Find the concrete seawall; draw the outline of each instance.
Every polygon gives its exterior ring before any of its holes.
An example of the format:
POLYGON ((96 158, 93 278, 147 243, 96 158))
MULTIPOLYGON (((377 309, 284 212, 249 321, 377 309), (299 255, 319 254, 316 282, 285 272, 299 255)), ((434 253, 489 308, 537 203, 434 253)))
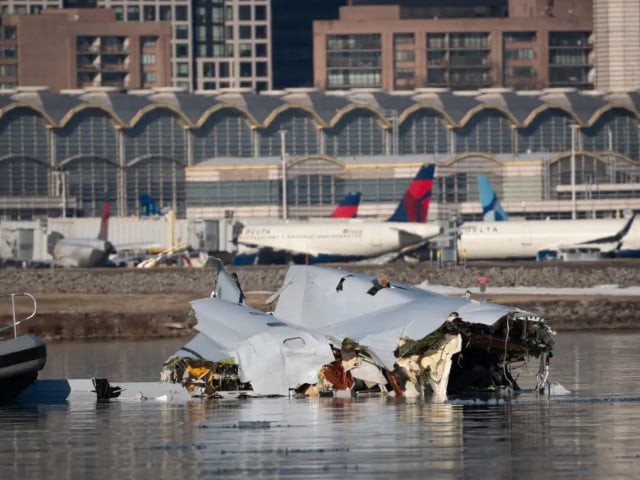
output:
MULTIPOLYGON (((30 323, 30 331, 58 339, 107 338, 191 335, 188 300, 209 296, 215 284, 215 270, 176 268, 152 269, 76 269, 34 270, 0 269, 0 293, 25 291, 34 294, 39 301, 38 320, 30 323)), ((345 269, 376 275, 384 273, 394 280, 415 285, 427 280, 431 283, 466 288, 475 287, 477 278, 484 275, 489 278, 487 297, 497 302, 511 304, 546 316, 555 329, 640 328, 640 298, 626 297, 605 298, 601 297, 502 296, 492 295, 491 288, 502 286, 571 287, 581 288, 607 284, 616 284, 623 287, 640 285, 640 263, 610 261, 583 263, 480 263, 444 268, 429 263, 376 265, 344 265, 345 269)), ((233 269, 238 275, 245 291, 274 291, 281 287, 287 266, 253 266, 233 269)), ((0 305, 1 326, 10 320, 6 305, 0 305)))

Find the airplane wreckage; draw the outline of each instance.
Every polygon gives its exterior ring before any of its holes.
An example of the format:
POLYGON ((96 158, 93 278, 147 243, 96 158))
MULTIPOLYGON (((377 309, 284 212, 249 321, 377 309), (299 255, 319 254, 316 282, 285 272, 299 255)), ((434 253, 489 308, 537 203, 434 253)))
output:
POLYGON ((266 313, 247 306, 237 277, 217 261, 218 278, 211 296, 191 302, 196 318, 198 334, 165 362, 160 380, 183 385, 192 396, 225 398, 232 394, 238 396, 345 396, 373 394, 431 398, 439 402, 449 397, 482 392, 516 392, 520 388, 512 371, 532 358, 539 360, 535 392, 550 392, 549 361, 553 354, 554 333, 541 316, 513 307, 461 297, 451 297, 391 281, 385 276, 375 277, 332 268, 296 265, 290 266, 282 287, 266 303, 277 301, 274 312, 266 313))

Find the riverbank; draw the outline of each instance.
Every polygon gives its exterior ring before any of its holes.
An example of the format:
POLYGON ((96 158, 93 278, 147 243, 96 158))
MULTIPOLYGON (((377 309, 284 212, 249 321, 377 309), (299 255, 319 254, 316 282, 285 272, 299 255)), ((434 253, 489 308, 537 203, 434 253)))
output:
MULTIPOLYGON (((38 299, 38 317, 23 326, 21 330, 39 334, 50 340, 82 340, 120 338, 190 337, 195 334, 189 301, 209 295, 215 284, 215 271, 183 268, 148 269, 71 269, 37 270, 5 269, 0 271, 0 293, 28 291, 38 299)), ((559 288, 563 287, 586 288, 606 284, 616 284, 622 287, 640 285, 640 269, 631 262, 593 262, 580 264, 532 262, 507 264, 476 264, 442 269, 433 264, 350 265, 345 268, 375 275, 383 273, 400 282, 418 284, 427 279, 433 284, 475 289, 478 276, 486 276, 489 280, 486 298, 496 302, 509 304, 544 315, 555 330, 624 329, 640 329, 640 297, 620 297, 560 295, 492 294, 490 288, 520 286, 559 288)), ((257 308, 268 310, 264 300, 282 285, 287 266, 255 266, 235 269, 246 292, 263 292, 248 294, 248 303, 257 308)), ((0 304, 0 326, 11 322, 7 301, 0 304)), ((18 308, 24 314, 28 307, 21 303, 18 308)))

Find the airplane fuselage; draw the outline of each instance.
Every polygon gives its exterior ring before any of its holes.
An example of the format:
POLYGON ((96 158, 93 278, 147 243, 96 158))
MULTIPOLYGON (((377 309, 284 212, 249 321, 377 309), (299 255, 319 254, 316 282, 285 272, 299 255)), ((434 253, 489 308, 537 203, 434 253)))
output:
POLYGON ((270 225, 247 225, 238 238, 238 256, 246 253, 252 249, 269 248, 275 250, 287 251, 297 254, 308 254, 315 257, 356 258, 364 258, 373 257, 418 244, 431 237, 438 235, 441 230, 438 224, 427 224, 396 222, 333 221, 331 222, 297 223, 270 225))
MULTIPOLYGON (((466 255, 467 259, 473 260, 484 259, 519 259, 536 258, 539 252, 547 250, 556 250, 562 246, 583 244, 602 237, 613 236, 623 228, 627 220, 623 219, 594 219, 592 220, 553 220, 531 221, 477 222, 466 222, 461 226, 458 244, 458 252, 461 258, 466 255)), ((612 246, 608 244, 605 249, 612 246)))

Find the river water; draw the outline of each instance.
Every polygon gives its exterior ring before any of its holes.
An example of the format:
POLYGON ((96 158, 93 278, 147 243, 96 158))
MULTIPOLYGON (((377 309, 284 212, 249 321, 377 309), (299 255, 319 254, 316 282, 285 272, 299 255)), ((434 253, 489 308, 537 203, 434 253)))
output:
MULTIPOLYGON (((551 377, 573 392, 569 396, 542 398, 526 393, 508 402, 452 401, 444 405, 387 398, 330 399, 255 399, 218 402, 122 402, 0 407, 0 479, 54 478, 159 478, 182 479, 205 478, 303 478, 307 479, 396 478, 582 478, 640 478, 640 333, 559 333, 551 377)), ((184 343, 184 339, 140 342, 50 344, 48 363, 40 378, 103 376, 124 381, 156 381, 162 361, 184 343)), ((521 383, 527 384, 530 379, 521 377, 521 383)))

